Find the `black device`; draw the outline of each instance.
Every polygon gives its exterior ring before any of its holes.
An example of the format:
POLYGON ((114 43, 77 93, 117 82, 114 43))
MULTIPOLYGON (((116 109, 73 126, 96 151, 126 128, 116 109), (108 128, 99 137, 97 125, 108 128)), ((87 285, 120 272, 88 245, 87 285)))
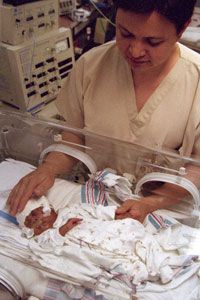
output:
POLYGON ((3 3, 8 4, 12 4, 10 5, 16 6, 32 2, 40 1, 42 0, 3 0, 3 3))

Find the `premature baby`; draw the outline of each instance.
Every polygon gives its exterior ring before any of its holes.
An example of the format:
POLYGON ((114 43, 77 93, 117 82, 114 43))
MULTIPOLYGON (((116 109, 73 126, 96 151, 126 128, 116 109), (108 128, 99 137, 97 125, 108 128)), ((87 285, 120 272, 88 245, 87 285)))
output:
POLYGON ((29 247, 35 255, 36 260, 42 261, 42 265, 47 266, 58 273, 62 271, 65 275, 74 276, 87 275, 90 280, 98 273, 107 270, 109 274, 124 276, 130 276, 132 284, 137 284, 147 280, 156 280, 160 279, 162 283, 167 283, 173 278, 174 272, 170 265, 174 265, 174 258, 167 252, 163 251, 155 237, 148 233, 145 228, 139 221, 129 218, 121 220, 116 219, 116 206, 89 205, 84 203, 69 204, 56 211, 49 206, 48 201, 46 197, 42 197, 38 200, 30 200, 27 204, 23 212, 17 215, 18 221, 24 233, 29 237, 34 237, 30 240, 29 247), (74 275, 76 268, 78 273, 74 275), (78 268, 74 266, 78 263, 78 268))
MULTIPOLYGON (((58 216, 58 212, 57 212, 50 206, 46 197, 42 196, 39 200, 32 199, 31 200, 30 199, 22 213, 18 213, 17 218, 19 225, 22 229, 23 233, 29 238, 33 236, 37 236, 41 234, 45 231, 51 228, 53 228, 53 226, 58 216)), ((58 229, 58 231, 61 236, 65 236, 66 233, 75 226, 79 224, 82 220, 83 219, 79 218, 73 217, 75 218, 71 218, 67 219, 66 223, 61 226, 58 229)))
POLYGON ((77 203, 73 204, 69 203, 66 206, 56 210, 49 204, 48 200, 44 195, 40 199, 36 200, 32 199, 28 201, 25 208, 22 212, 17 214, 17 220, 21 228, 23 233, 29 238, 36 236, 38 242, 42 240, 41 246, 47 246, 46 240, 54 246, 63 244, 64 240, 63 238, 66 234, 69 231, 81 223, 82 223, 78 231, 82 229, 87 231, 89 227, 90 228, 94 228, 92 224, 97 223, 104 221, 112 221, 116 219, 115 212, 117 207, 113 205, 111 206, 96 205, 92 205, 85 203, 77 203))
MULTIPOLYGON (((53 227, 54 222, 55 222, 57 217, 57 213, 52 208, 48 214, 45 214, 42 207, 38 207, 32 211, 31 212, 26 218, 24 223, 26 227, 33 229, 34 233, 34 235, 39 235, 44 232, 44 231, 53 227)), ((82 219, 78 218, 70 218, 64 225, 59 228, 59 233, 63 236, 71 229, 75 226, 80 223, 82 219)))

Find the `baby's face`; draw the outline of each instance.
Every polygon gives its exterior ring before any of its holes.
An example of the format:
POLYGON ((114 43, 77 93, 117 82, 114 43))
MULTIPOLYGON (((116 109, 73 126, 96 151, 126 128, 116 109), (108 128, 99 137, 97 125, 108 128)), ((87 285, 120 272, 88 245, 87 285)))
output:
POLYGON ((45 215, 43 211, 43 207, 39 207, 31 211, 31 212, 26 218, 24 223, 26 227, 31 228, 34 230, 34 235, 38 235, 50 228, 52 228, 57 216, 56 212, 52 209, 49 215, 45 215))

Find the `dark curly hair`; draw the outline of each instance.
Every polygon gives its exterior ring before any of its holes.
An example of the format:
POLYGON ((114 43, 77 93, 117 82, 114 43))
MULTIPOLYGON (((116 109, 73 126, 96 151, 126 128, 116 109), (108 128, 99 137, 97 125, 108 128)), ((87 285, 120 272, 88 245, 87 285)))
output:
POLYGON ((181 32, 181 31, 184 27, 185 23, 190 20, 191 16, 192 16, 196 1, 197 0, 113 0, 114 5, 116 9, 120 8, 126 11, 130 11, 136 13, 142 13, 140 14, 150 13, 154 11, 158 12, 160 14, 170 21, 170 22, 174 24, 176 28, 177 34, 181 32))

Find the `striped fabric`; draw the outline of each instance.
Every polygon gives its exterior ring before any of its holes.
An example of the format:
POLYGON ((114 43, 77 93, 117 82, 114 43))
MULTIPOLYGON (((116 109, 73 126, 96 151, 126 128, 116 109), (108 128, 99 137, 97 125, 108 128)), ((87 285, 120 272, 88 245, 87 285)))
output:
POLYGON ((148 220, 155 229, 158 230, 162 228, 165 228, 170 226, 171 224, 172 226, 172 222, 165 218, 163 218, 163 217, 153 213, 151 213, 147 216, 148 218, 148 220))
POLYGON ((93 205, 97 204, 96 205, 100 204, 105 206, 109 205, 108 204, 106 197, 106 188, 102 181, 103 181, 104 177, 110 172, 108 170, 104 170, 96 173, 94 178, 90 178, 84 185, 82 185, 81 191, 81 195, 82 203, 87 203, 93 205))
POLYGON ((91 289, 85 288, 78 286, 78 288, 74 285, 55 279, 51 278, 53 279, 49 279, 46 290, 44 295, 43 300, 61 300, 59 299, 66 300, 72 300, 76 299, 87 300, 107 300, 101 295, 97 296, 95 291, 91 289))

